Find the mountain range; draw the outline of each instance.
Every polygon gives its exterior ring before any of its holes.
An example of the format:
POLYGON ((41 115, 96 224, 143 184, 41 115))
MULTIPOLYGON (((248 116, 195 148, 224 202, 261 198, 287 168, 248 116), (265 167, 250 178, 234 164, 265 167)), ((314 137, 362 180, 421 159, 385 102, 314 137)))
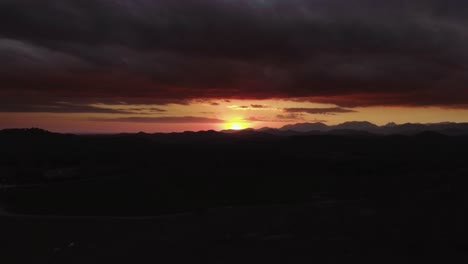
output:
MULTIPOLYGON (((468 135, 468 123, 459 123, 449 122, 422 124, 420 123, 413 123, 397 124, 392 122, 381 126, 365 121, 353 121, 335 125, 328 125, 319 122, 315 123, 301 123, 291 124, 278 128, 274 128, 266 127, 258 129, 249 128, 242 130, 223 130, 218 132, 213 130, 196 132, 192 131, 188 131, 181 133, 146 133, 142 132, 134 134, 139 137, 145 138, 150 135, 157 136, 162 139, 176 142, 182 139, 191 140, 203 138, 211 140, 223 139, 230 134, 242 136, 243 135, 259 138, 269 135, 274 136, 315 135, 410 135, 429 134, 434 135, 457 136, 468 135)), ((24 141, 32 136, 37 137, 48 137, 60 135, 38 128, 32 128, 28 129, 8 129, 0 130, 0 137, 19 136, 25 136, 24 141)), ((61 134, 63 138, 73 136, 72 134, 61 134)), ((129 136, 133 134, 123 133, 118 135, 125 136, 129 136)))
POLYGON ((468 123, 455 123, 451 122, 435 123, 426 124, 414 123, 397 124, 392 122, 382 126, 379 126, 366 121, 353 121, 335 125, 327 125, 323 123, 300 123, 287 125, 277 129, 265 127, 257 130, 258 131, 274 134, 281 134, 285 135, 292 134, 300 134, 304 133, 309 134, 367 134, 390 135, 396 134, 399 135, 413 135, 427 132, 438 133, 444 135, 449 135, 453 136, 460 135, 468 135, 468 123))

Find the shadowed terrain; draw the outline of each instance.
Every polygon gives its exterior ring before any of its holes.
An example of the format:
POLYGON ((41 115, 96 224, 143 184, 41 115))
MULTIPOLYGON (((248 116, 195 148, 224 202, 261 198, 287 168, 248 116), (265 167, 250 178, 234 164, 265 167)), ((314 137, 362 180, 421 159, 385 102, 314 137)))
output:
POLYGON ((10 263, 153 263, 158 261, 214 263, 309 263, 313 261, 340 263, 352 260, 377 263, 414 262, 434 260, 445 261, 465 256, 465 245, 459 242, 465 237, 466 191, 465 177, 468 173, 468 136, 448 136, 434 132, 423 132, 410 135, 381 135, 366 133, 297 134, 285 135, 250 130, 226 133, 212 131, 165 134, 75 135, 57 134, 38 129, 0 131, 0 171, 2 186, 0 191, 2 238, 2 256, 10 263))

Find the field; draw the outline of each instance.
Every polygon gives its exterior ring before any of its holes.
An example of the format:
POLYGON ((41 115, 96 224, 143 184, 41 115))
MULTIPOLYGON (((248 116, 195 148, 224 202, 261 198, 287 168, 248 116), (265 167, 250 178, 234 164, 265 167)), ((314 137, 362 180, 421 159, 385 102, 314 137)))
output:
POLYGON ((260 134, 256 132, 227 134, 212 132, 176 134, 136 134, 105 136, 83 136, 52 134, 41 130, 2 135, 1 166, 10 177, 4 177, 0 200, 4 209, 1 216, 3 255, 10 263, 125 263, 152 263, 160 261, 214 263, 309 263, 313 261, 341 263, 353 260, 364 262, 383 263, 433 261, 445 261, 465 256, 465 245, 459 242, 465 237, 466 189, 468 138, 425 133, 412 136, 343 135, 339 136, 279 136, 260 134))

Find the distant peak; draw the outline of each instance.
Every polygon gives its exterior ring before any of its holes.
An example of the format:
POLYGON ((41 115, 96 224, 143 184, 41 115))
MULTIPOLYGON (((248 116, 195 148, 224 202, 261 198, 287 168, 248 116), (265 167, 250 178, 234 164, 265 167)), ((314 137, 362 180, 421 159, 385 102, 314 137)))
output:
POLYGON ((267 127, 263 127, 256 130, 259 131, 267 131, 274 130, 274 128, 267 127))
POLYGON ((366 121, 347 121, 349 122, 345 122, 340 125, 346 125, 351 124, 356 125, 358 124, 363 125, 367 125, 378 126, 370 122, 366 121))
POLYGON ((320 131, 327 130, 328 128, 328 126, 323 123, 319 122, 315 123, 301 123, 286 125, 279 129, 282 130, 288 130, 300 132, 305 132, 317 130, 320 131))
POLYGON ((36 128, 32 127, 34 128, 22 128, 8 129, 0 130, 0 131, 4 133, 21 134, 52 134, 52 132, 40 128, 36 128))
POLYGON ((350 122, 346 122, 335 126, 335 128, 340 129, 344 129, 361 130, 365 130, 374 129, 378 128, 378 126, 374 124, 367 121, 352 121, 350 122))

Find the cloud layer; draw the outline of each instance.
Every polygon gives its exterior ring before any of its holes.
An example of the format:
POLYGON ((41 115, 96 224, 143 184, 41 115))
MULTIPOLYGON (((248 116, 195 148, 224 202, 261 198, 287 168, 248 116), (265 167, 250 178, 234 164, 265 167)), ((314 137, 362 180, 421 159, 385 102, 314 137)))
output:
POLYGON ((414 1, 336 0, 202 0, 198 1, 170 0, 151 1, 147 0, 47 0, 41 1, 5 0, 0 4, 0 105, 10 103, 9 108, 26 111, 37 111, 32 105, 52 105, 61 101, 74 102, 118 102, 163 104, 169 102, 183 103, 193 99, 237 98, 250 99, 289 98, 334 104, 343 107, 388 105, 463 107, 468 106, 468 2, 460 0, 418 0, 414 1))
POLYGON ((93 121, 110 122, 119 122, 142 123, 202 123, 206 124, 211 123, 215 124, 218 123, 224 123, 225 121, 220 119, 200 117, 188 116, 182 117, 133 117, 111 118, 96 118, 92 119, 93 121))
POLYGON ((356 112, 356 111, 349 109, 337 107, 332 107, 334 108, 285 108, 284 111, 288 113, 299 113, 316 114, 320 114, 325 115, 329 114, 346 113, 351 113, 356 112))

